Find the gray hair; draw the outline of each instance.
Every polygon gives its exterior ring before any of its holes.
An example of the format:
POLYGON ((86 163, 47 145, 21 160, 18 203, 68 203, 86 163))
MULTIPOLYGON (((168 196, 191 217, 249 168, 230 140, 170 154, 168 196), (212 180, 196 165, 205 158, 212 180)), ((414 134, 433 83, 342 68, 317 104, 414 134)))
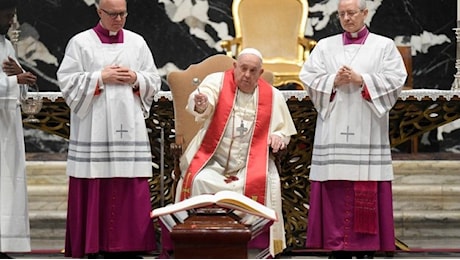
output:
POLYGON ((365 10, 367 7, 366 0, 358 0, 358 5, 360 10, 365 10))
MULTIPOLYGON (((95 5, 97 9, 98 7, 99 9, 100 5, 101 0, 95 0, 95 5)), ((127 4, 127 2, 129 2, 125 0, 126 6, 127 4)))
MULTIPOLYGON (((366 0, 358 0, 358 6, 360 10, 365 10, 367 7, 366 0)), ((339 5, 341 1, 342 1, 344 0, 339 0, 338 3, 339 5)))

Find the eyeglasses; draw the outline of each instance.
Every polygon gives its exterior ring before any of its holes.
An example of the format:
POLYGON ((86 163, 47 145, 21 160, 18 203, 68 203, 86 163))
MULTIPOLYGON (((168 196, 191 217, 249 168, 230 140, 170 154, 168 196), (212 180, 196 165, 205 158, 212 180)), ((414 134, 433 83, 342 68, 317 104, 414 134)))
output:
POLYGON ((114 19, 116 19, 119 15, 121 19, 122 17, 122 19, 127 17, 128 13, 126 11, 124 12, 115 13, 109 12, 105 10, 100 8, 100 10, 101 10, 111 18, 114 19))
POLYGON ((363 11, 361 10, 357 10, 353 11, 350 11, 340 12, 336 15, 340 18, 344 18, 346 15, 351 18, 358 14, 359 13, 363 11))

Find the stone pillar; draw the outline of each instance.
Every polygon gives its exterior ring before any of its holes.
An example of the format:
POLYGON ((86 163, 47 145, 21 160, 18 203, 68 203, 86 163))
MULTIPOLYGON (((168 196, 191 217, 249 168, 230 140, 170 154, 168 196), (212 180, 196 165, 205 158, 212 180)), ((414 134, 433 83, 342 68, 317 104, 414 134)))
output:
MULTIPOLYGON (((457 70, 456 74, 454 76, 454 81, 452 85, 451 90, 460 91, 460 28, 454 28, 454 29, 456 36, 456 58, 455 67, 457 70)), ((457 27, 460 27, 460 21, 457 21, 457 27)))
POLYGON ((452 85, 451 90, 460 91, 460 0, 457 0, 457 28, 454 28, 454 29, 456 36, 456 58, 455 67, 457 70, 456 74, 454 76, 454 81, 452 85))

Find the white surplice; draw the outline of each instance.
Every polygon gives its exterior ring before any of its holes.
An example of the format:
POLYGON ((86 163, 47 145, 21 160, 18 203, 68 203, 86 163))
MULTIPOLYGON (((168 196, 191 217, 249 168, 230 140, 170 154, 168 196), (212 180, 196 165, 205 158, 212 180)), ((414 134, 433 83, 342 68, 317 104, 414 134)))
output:
MULTIPOLYGON (((208 193, 215 193, 221 190, 229 190, 244 193, 246 170, 246 162, 252 132, 254 128, 254 123, 258 98, 257 94, 246 94, 238 90, 235 104, 223 136, 213 156, 204 168, 198 173, 193 182, 192 196, 208 193), (225 182, 224 170, 227 166, 227 172, 232 172, 238 179, 228 183, 225 182)), ((188 146, 181 159, 181 171, 184 175, 189 165, 200 145, 211 121, 222 85, 224 74, 219 72, 207 76, 199 86, 201 92, 207 95, 209 103, 207 110, 203 114, 199 114, 194 111, 195 104, 193 97, 197 92, 192 92, 186 109, 195 116, 197 120, 204 120, 204 126, 197 134, 188 146)), ((270 252, 273 257, 286 247, 284 224, 282 208, 280 178, 274 162, 271 158, 268 163, 266 195, 266 206, 275 210, 280 218, 270 227, 270 252)), ((297 133, 284 97, 278 89, 273 88, 273 102, 269 134, 276 134, 283 138, 285 143, 289 143, 290 136, 297 133)), ((177 184, 176 200, 180 198, 183 177, 177 184)))
POLYGON ((144 117, 148 116, 154 96, 160 89, 161 81, 149 47, 141 36, 128 30, 124 30, 124 43, 103 44, 94 31, 90 29, 74 36, 68 43, 66 54, 57 73, 58 78, 63 96, 71 110, 69 150, 67 165, 67 174, 74 177, 85 178, 136 177, 152 177, 152 164, 150 144, 144 117), (140 97, 133 94, 132 85, 116 85, 106 84, 100 95, 94 95, 100 76, 101 70, 108 65, 116 65, 125 66, 136 72, 139 87, 140 97))
POLYGON ((401 91, 407 74, 403 61, 393 41, 385 37, 370 33, 363 45, 354 44, 344 45, 341 34, 324 39, 319 42, 302 68, 299 76, 306 86, 310 98, 319 114, 317 119, 311 167, 309 179, 317 181, 336 180, 368 181, 372 180, 376 181, 393 180, 393 173, 390 144, 388 135, 389 123, 389 112, 396 102, 401 91), (344 65, 350 66, 353 70, 362 75, 372 101, 367 101, 362 97, 360 86, 355 85, 339 86, 332 102, 330 100, 337 71, 344 65), (375 59, 383 61, 375 63, 375 59))
MULTIPOLYGON (((20 89, 27 90, 17 85, 17 76, 8 76, 0 69, 0 168, 0 252, 27 252, 31 250, 30 241, 30 232, 25 164, 25 150, 21 110, 19 104, 21 94, 26 94, 20 89)), ((15 58, 15 53, 11 43, 2 34, 0 37, 0 62, 2 63, 10 57, 15 58)))

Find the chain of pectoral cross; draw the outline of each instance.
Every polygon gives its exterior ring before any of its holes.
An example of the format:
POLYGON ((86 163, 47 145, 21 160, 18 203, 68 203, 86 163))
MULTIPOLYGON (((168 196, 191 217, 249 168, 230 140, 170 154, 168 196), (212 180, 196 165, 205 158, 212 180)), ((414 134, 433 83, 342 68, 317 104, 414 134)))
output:
MULTIPOLYGON (((239 133, 239 137, 242 138, 246 131, 250 130, 245 126, 244 121, 246 114, 248 108, 242 108, 243 110, 243 114, 241 117, 241 121, 239 126, 235 128, 236 124, 235 123, 236 113, 235 108, 233 108, 232 113, 232 137, 230 143, 230 145, 227 157, 226 165, 224 169, 224 174, 226 177, 225 182, 228 183, 239 179, 235 176, 232 176, 227 173, 229 165, 231 153, 233 145, 233 143, 235 139, 235 130, 239 133)), ((252 103, 248 101, 246 105, 250 105, 252 103)))
MULTIPOLYGON (((244 123, 244 119, 246 115, 248 108, 247 106, 249 106, 254 103, 253 102, 252 100, 253 96, 251 96, 250 100, 246 100, 248 101, 242 103, 246 103, 246 107, 242 107, 243 111, 243 115, 241 117, 241 121, 239 126, 237 128, 236 126, 236 131, 239 132, 239 137, 242 138, 245 132, 249 130, 248 129, 245 125, 244 123)), ((235 110, 233 110, 233 129, 235 129, 235 120, 236 114, 235 110)), ((232 140, 235 136, 234 133, 233 135, 232 133, 232 140)), ((237 96, 238 98, 238 93, 237 96)))

